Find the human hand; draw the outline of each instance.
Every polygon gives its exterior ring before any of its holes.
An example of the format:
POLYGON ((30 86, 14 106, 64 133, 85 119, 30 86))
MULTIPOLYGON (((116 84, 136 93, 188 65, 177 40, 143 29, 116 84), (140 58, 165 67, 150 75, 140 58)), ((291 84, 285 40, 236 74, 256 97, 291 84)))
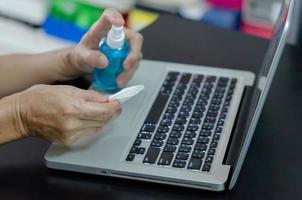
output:
POLYGON ((92 90, 84 90, 69 86, 58 86, 36 85, 20 93, 19 102, 17 108, 19 119, 14 120, 17 122, 19 131, 22 137, 31 136, 38 136, 53 142, 66 145, 71 144, 78 140, 82 136, 95 133, 101 130, 110 120, 118 115, 121 111, 120 104, 116 101, 109 102, 108 98, 92 90))
MULTIPOLYGON (((106 9, 101 17, 90 29, 83 37, 79 44, 75 47, 71 49, 66 59, 65 65, 62 71, 63 76, 67 77, 74 78, 82 74, 91 73, 94 67, 105 68, 108 63, 106 56, 102 54, 99 50, 99 44, 101 39, 106 36, 112 25, 120 26, 124 25, 124 19, 120 13, 113 9, 106 9)), ((131 79, 138 67, 139 63, 143 56, 141 50, 143 42, 143 36, 139 33, 125 28, 125 35, 129 42, 130 48, 130 52, 124 63, 124 70, 122 74, 117 78, 117 82, 120 87, 122 87, 131 79)))

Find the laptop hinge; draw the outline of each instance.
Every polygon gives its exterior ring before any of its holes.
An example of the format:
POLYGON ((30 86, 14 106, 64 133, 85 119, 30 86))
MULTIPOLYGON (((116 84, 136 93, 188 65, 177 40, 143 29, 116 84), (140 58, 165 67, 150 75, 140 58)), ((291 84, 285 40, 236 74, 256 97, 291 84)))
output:
POLYGON ((232 177, 233 169, 236 164, 238 160, 239 155, 241 151, 243 142, 245 137, 245 132, 248 121, 248 115, 250 107, 252 97, 253 93, 253 87, 249 86, 246 86, 244 90, 243 97, 241 101, 240 105, 235 121, 232 131, 230 141, 228 145, 224 159, 223 164, 230 165, 231 167, 231 171, 229 177, 232 177))

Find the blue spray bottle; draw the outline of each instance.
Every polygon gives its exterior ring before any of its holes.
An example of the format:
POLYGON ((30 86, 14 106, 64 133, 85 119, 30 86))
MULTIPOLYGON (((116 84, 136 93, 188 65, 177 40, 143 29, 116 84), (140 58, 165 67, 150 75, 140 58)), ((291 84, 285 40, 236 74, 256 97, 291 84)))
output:
POLYGON ((93 72, 94 78, 93 88, 101 91, 107 93, 112 93, 118 91, 119 87, 116 81, 118 76, 122 73, 123 69, 123 63, 129 52, 129 47, 128 43, 125 39, 125 35, 123 26, 119 27, 113 25, 111 29, 108 33, 107 37, 101 41, 99 49, 108 59, 108 63, 107 67, 103 69, 95 68, 93 72))

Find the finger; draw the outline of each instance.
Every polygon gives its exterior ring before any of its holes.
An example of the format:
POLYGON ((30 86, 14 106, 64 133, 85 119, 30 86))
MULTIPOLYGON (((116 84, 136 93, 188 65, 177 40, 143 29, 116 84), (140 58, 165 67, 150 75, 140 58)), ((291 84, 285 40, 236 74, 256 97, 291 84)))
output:
POLYGON ((127 38, 129 42, 131 51, 125 61, 124 64, 125 69, 129 69, 134 66, 134 65, 137 61, 141 60, 143 56, 141 51, 143 43, 143 36, 139 33, 135 31, 129 29, 125 29, 125 33, 127 38))
POLYGON ((121 26, 123 26, 125 22, 122 16, 119 12, 114 9, 110 8, 109 8, 104 11, 104 12, 98 21, 94 23, 90 30, 86 33, 81 41, 81 43, 91 48, 93 48, 97 49, 100 41, 107 33, 110 29, 112 25, 121 26))
POLYGON ((135 65, 134 63, 134 66, 128 70, 126 70, 118 76, 117 81, 117 82, 119 86, 120 87, 124 87, 129 80, 131 80, 137 69, 139 65, 138 61, 135 65))
POLYGON ((84 105, 82 106, 80 115, 80 119, 85 120, 92 120, 101 122, 106 123, 110 120, 116 116, 121 112, 121 108, 120 103, 116 101, 111 101, 113 102, 102 103, 88 102, 84 105))
POLYGON ((92 72, 92 71, 94 67, 103 68, 107 66, 108 65, 108 61, 106 57, 100 51, 96 50, 92 50, 84 48, 80 50, 80 54, 82 58, 81 60, 85 63, 81 64, 84 66, 89 66, 84 70, 88 73, 92 72))
POLYGON ((108 102, 109 101, 108 97, 105 96, 100 93, 93 90, 86 90, 78 89, 77 93, 78 92, 81 98, 82 97, 85 101, 89 102, 104 103, 108 102))

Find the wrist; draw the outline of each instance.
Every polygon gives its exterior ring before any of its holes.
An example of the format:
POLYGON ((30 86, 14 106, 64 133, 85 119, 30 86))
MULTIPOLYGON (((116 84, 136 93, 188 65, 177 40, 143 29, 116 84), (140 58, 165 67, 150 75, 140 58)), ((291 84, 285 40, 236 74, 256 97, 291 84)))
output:
POLYGON ((22 114, 22 109, 21 94, 19 93, 17 94, 2 98, 0 101, 0 109, 1 107, 0 116, 0 144, 10 142, 16 140, 21 139, 28 136, 28 130, 25 124, 24 116, 22 114))

